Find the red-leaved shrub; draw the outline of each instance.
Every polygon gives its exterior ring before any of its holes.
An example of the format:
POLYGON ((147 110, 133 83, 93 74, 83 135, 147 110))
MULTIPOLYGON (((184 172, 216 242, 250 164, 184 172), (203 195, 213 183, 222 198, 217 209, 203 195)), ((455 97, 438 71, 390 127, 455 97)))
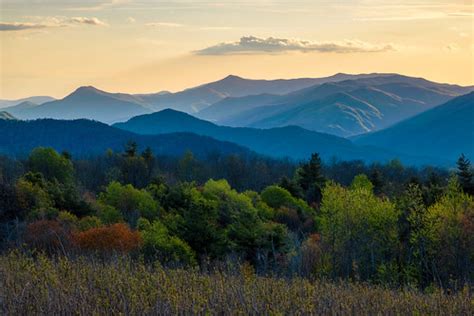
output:
POLYGON ((131 230, 126 224, 118 223, 109 226, 105 226, 94 228, 81 232, 77 232, 73 234, 73 240, 75 245, 81 249, 85 250, 105 252, 116 252, 127 253, 140 247, 141 243, 141 238, 138 232, 131 230))

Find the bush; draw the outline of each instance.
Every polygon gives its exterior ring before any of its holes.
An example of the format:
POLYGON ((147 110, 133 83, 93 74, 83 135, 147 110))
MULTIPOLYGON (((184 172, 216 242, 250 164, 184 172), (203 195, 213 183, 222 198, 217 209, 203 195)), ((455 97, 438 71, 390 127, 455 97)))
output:
POLYGON ((26 243, 31 247, 49 253, 55 253, 60 252, 65 253, 69 246, 70 241, 69 234, 59 222, 55 220, 41 220, 29 224, 26 229, 25 238, 26 243))
POLYGON ((195 255, 190 246, 186 242, 175 236, 170 235, 167 228, 160 221, 155 221, 152 223, 145 219, 140 219, 138 225, 143 242, 142 252, 148 261, 153 261, 158 260, 163 263, 169 264, 167 263, 196 264, 195 255))
POLYGON ((137 231, 133 231, 124 223, 112 224, 114 225, 100 227, 96 228, 92 228, 83 232, 78 232, 73 234, 74 244, 82 250, 91 251, 97 251, 103 253, 119 252, 120 253, 128 253, 140 247, 141 243, 141 237, 137 231))

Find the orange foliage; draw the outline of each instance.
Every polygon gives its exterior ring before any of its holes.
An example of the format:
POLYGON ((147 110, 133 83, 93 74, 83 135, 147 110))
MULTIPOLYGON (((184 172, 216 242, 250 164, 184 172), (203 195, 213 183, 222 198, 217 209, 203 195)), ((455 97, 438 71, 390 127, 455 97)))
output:
POLYGON ((141 237, 137 231, 133 231, 126 225, 122 223, 118 223, 108 226, 104 226, 96 228, 92 228, 83 232, 78 232, 73 234, 74 243, 80 248, 86 250, 93 250, 107 252, 111 252, 115 251, 119 252, 126 253, 138 248, 141 244, 141 237))
POLYGON ((28 225, 26 231, 25 236, 25 240, 31 247, 49 252, 65 251, 69 242, 69 235, 59 222, 54 220, 39 220, 28 225))

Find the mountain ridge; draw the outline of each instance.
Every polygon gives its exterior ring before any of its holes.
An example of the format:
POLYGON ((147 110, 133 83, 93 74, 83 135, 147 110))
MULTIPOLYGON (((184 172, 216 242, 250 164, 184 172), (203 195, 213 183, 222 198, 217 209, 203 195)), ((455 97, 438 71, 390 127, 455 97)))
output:
POLYGON ((85 119, 73 120, 40 119, 29 121, 12 121, 0 120, 0 154, 15 156, 27 155, 34 147, 51 147, 60 152, 67 151, 76 157, 87 157, 104 153, 109 149, 121 152, 128 141, 135 141, 141 150, 150 147, 156 155, 180 156, 190 149, 196 156, 204 158, 211 153, 250 155, 255 154, 246 148, 227 142, 219 141, 211 138, 190 133, 175 133, 163 135, 140 135, 118 129, 102 123, 85 119))
MULTIPOLYGON (((356 146, 349 140, 333 135, 309 131, 297 126, 290 126, 268 129, 260 129, 219 126, 210 122, 196 118, 186 113, 169 109, 136 117, 125 122, 113 124, 114 127, 145 135, 154 135, 178 132, 190 132, 211 137, 219 140, 228 141, 248 148, 258 153, 276 158, 290 158, 296 160, 307 159, 312 153, 317 152, 326 160, 336 157, 342 160, 353 160, 360 159, 368 161, 387 161, 397 157, 396 153, 371 147, 356 146)), ((405 156, 406 161, 416 162, 416 157, 405 156)))
POLYGON ((403 153, 410 154, 421 152, 427 155, 437 156, 453 160, 463 153, 472 157, 474 156, 474 130, 473 126, 474 118, 474 91, 465 95, 457 97, 449 101, 444 104, 406 120, 398 123, 386 129, 352 138, 356 144, 376 146, 383 148, 394 148, 403 153))

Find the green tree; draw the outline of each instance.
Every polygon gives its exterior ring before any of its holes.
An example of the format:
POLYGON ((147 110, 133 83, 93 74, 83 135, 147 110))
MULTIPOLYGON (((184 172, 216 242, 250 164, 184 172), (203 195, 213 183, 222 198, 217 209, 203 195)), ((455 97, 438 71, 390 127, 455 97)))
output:
POLYGON ((380 195, 383 191, 384 183, 384 181, 382 173, 379 168, 375 167, 374 167, 371 172, 369 178, 372 183, 374 187, 374 192, 376 195, 380 195))
POLYGON ((142 188, 146 186, 148 182, 148 174, 149 176, 148 168, 145 161, 143 157, 137 156, 129 156, 131 157, 126 157, 122 160, 120 169, 121 173, 122 182, 127 184, 131 184, 133 186, 138 188, 142 188))
POLYGON ((275 221, 286 225, 291 230, 300 234, 313 231, 314 229, 314 219, 315 217, 314 210, 309 207, 306 202, 301 199, 298 199, 294 197, 286 190, 278 186, 273 185, 266 188, 262 191, 261 196, 262 200, 271 207, 275 209, 275 221))
POLYGON ((197 180, 199 177, 199 164, 197 160, 191 151, 186 151, 182 158, 179 160, 177 168, 177 175, 179 180, 184 181, 188 181, 186 182, 197 180))
POLYGON ((296 181, 293 180, 288 178, 289 177, 284 176, 280 181, 281 182, 277 185, 291 193, 290 194, 296 198, 300 198, 304 197, 302 195, 301 188, 296 181))
POLYGON ((473 197, 463 192, 461 187, 456 177, 452 177, 449 182, 446 194, 436 203, 428 208, 427 220, 428 222, 426 235, 429 237, 429 253, 431 257, 432 273, 433 280, 440 286, 445 287, 452 287, 461 286, 472 281, 474 277, 474 238, 472 237, 474 233, 474 201, 473 197))
POLYGON ((54 202, 46 189, 46 184, 41 174, 37 173, 29 173, 18 180, 15 187, 17 204, 19 208, 19 212, 17 214, 22 219, 35 212, 35 217, 44 218, 46 213, 53 208, 54 202))
POLYGON ((349 190, 335 183, 330 183, 324 188, 320 214, 318 220, 320 224, 322 241, 331 259, 332 277, 359 278, 365 280, 376 278, 380 268, 391 264, 393 260, 397 243, 397 227, 398 213, 395 207, 390 201, 376 197, 372 190, 373 186, 364 174, 355 178, 349 190))
POLYGON ((296 178, 299 185, 305 193, 308 203, 312 203, 314 202, 319 203, 321 200, 321 190, 326 180, 322 172, 322 164, 321 159, 318 153, 313 153, 309 162, 302 164, 300 168, 297 171, 296 178))
POLYGON ((47 148, 40 147, 33 149, 28 159, 28 165, 31 171, 40 173, 44 176, 46 180, 51 181, 57 180, 60 183, 65 183, 69 182, 73 180, 73 171, 74 171, 72 162, 70 160, 59 154, 52 148, 47 148))
POLYGON ((126 157, 134 157, 137 155, 138 145, 135 141, 129 140, 125 146, 124 155, 126 157))
POLYGON ((427 286, 431 281, 431 267, 428 253, 429 237, 427 233, 428 222, 427 217, 427 210, 423 200, 422 190, 418 184, 410 184, 398 201, 398 207, 401 211, 401 215, 399 219, 399 235, 401 251, 400 255, 401 275, 401 283, 419 286, 427 286))
POLYGON ((139 218, 137 226, 143 241, 143 245, 141 250, 147 261, 153 261, 158 260, 163 263, 168 264, 195 264, 196 262, 194 253, 190 246, 186 242, 175 236, 171 236, 167 228, 160 221, 156 220, 151 223, 147 219, 139 218))
POLYGON ((264 262, 268 261, 269 256, 274 256, 280 252, 286 238, 286 229, 282 225, 267 222, 267 217, 266 210, 263 209, 263 205, 259 205, 258 198, 248 193, 240 193, 233 189, 226 180, 209 180, 204 185, 202 191, 202 196, 216 204, 219 216, 219 225, 226 230, 231 249, 243 255, 245 259, 250 261, 256 264, 259 260, 264 262), (260 210, 255 207, 254 204, 261 206, 260 210))
POLYGON ((158 210, 159 206, 156 201, 152 198, 151 194, 145 190, 140 190, 135 188, 131 185, 122 185, 117 182, 111 182, 107 187, 105 191, 99 195, 99 203, 110 206, 120 211, 124 218, 133 226, 135 225, 136 221, 139 217, 143 217, 152 220, 158 216, 158 210))
POLYGON ((464 191, 465 192, 469 194, 474 194, 473 173, 471 167, 470 161, 466 158, 464 154, 461 154, 461 155, 457 161, 457 174, 459 183, 464 191))
POLYGON ((205 257, 209 256, 213 258, 222 258, 228 249, 229 245, 229 241, 225 231, 219 223, 219 213, 216 201, 209 200, 203 197, 202 193, 193 187, 183 187, 184 192, 179 195, 182 197, 181 203, 185 202, 179 207, 178 211, 183 218, 180 231, 180 237, 188 243, 197 254, 205 257))

